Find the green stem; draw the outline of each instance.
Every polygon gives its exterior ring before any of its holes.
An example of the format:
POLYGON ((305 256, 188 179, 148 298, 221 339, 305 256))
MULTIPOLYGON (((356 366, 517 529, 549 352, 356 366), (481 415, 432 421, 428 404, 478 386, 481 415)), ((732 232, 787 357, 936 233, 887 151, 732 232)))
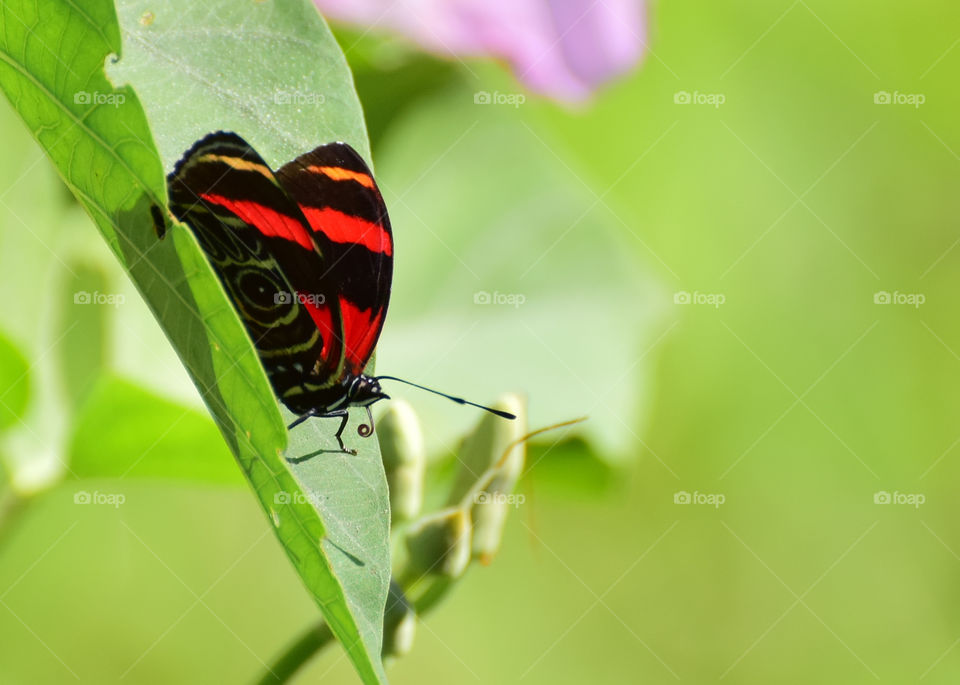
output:
POLYGON ((310 627, 294 642, 290 645, 259 680, 257 685, 274 685, 289 682, 296 673, 317 653, 334 638, 326 623, 321 622, 310 627))
POLYGON ((6 543, 10 535, 17 525, 15 525, 27 508, 28 500, 18 495, 10 490, 5 490, 0 493, 0 548, 6 543))
MULTIPOLYGON (((315 655, 333 639, 332 633, 326 623, 322 622, 308 628, 296 641, 291 644, 258 681, 258 685, 276 685, 287 682, 315 655)), ((444 597, 454 584, 454 579, 444 578, 432 578, 427 581, 421 581, 421 591, 413 606, 417 615, 421 616, 429 611, 444 597)))

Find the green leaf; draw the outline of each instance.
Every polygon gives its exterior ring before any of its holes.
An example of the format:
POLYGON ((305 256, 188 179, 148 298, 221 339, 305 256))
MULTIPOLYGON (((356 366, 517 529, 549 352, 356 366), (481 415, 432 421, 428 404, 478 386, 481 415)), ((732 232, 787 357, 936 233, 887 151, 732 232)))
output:
POLYGON ((132 83, 149 117, 151 129, 165 169, 170 170, 192 142, 217 127, 236 132, 249 141, 274 169, 301 153, 334 139, 348 142, 366 158, 371 157, 362 113, 344 57, 317 10, 309 2, 265 3, 238 3, 225 0, 200 4, 180 0, 150 1, 126 0, 118 4, 118 17, 124 33, 124 58, 105 67, 113 83, 132 83))
POLYGON ((221 437, 207 418, 196 411, 157 396, 135 384, 108 374, 99 379, 78 414, 68 452, 72 476, 79 478, 176 478, 206 482, 235 484, 241 476, 229 461, 228 451, 221 437))
POLYGON ((30 369, 27 359, 13 343, 0 332, 0 430, 6 429, 22 418, 27 407, 30 395, 30 369))
MULTIPOLYGON (((230 129, 246 137, 274 166, 324 141, 345 140, 369 157, 360 109, 341 52, 315 10, 307 2, 276 5, 254 3, 122 2, 118 18, 107 0, 85 2, 5 2, 0 9, 0 86, 100 230, 153 311, 190 374, 273 525, 287 553, 365 683, 386 682, 380 658, 382 616, 389 582, 388 505, 386 486, 375 440, 354 441, 358 457, 318 454, 293 466, 283 457, 287 436, 278 406, 250 342, 190 232, 171 225, 164 240, 157 239, 150 206, 165 207, 165 173, 193 140, 213 129, 230 129), (130 84, 116 90, 104 73, 105 60, 111 62, 110 77, 130 84)), ((315 420, 297 430, 286 453, 299 458, 332 443, 330 426, 315 420)))
POLYGON ((92 389, 105 364, 108 309, 116 309, 100 301, 115 300, 117 295, 109 292, 106 274, 94 266, 73 262, 70 275, 61 295, 61 300, 65 306, 61 308, 58 334, 58 338, 65 339, 69 336, 69 345, 58 345, 64 386, 72 406, 78 406, 92 389), (68 310, 67 303, 73 303, 68 310))

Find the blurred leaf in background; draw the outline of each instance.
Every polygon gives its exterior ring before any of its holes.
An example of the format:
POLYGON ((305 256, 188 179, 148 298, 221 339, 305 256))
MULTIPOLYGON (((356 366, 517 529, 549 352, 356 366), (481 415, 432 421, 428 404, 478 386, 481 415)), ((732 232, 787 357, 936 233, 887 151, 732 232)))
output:
MULTIPOLYGON (((510 109, 474 104, 474 93, 460 86, 420 107, 393 129, 392 143, 381 152, 382 186, 397 227, 397 262, 391 317, 385 328, 379 360, 380 369, 483 399, 501 388, 517 386, 533 393, 530 410, 531 424, 536 427, 587 414, 591 417, 583 429, 598 446, 598 454, 612 462, 630 458, 645 404, 645 365, 634 353, 656 341, 657 289, 643 261, 629 251, 630 228, 623 228, 588 184, 566 170, 561 154, 510 109)), ((461 408, 425 398, 417 402, 425 419, 427 441, 437 453, 474 418, 461 408)))

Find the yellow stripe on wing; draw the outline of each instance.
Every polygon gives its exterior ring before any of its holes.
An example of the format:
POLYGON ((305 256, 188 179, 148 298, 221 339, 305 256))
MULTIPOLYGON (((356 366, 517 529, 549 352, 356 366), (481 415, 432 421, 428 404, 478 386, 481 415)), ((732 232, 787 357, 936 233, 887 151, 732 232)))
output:
POLYGON ((319 166, 313 165, 306 168, 309 172, 320 173, 336 181, 352 180, 370 189, 374 189, 374 182, 370 175, 360 172, 353 171, 342 167, 330 166, 319 166))
POLYGON ((238 157, 211 153, 200 157, 197 161, 202 162, 221 162, 237 170, 244 171, 251 171, 259 173, 273 181, 274 175, 272 171, 265 165, 238 157))

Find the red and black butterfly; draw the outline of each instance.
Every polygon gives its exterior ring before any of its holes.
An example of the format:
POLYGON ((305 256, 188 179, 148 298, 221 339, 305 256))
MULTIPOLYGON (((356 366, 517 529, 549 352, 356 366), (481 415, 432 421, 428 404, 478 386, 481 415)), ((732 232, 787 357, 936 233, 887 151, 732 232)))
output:
MULTIPOLYGON (((298 418, 289 429, 312 416, 342 418, 336 436, 341 450, 346 451, 341 437, 351 405, 365 407, 370 421, 357 431, 367 437, 374 431, 370 405, 388 397, 381 389, 380 380, 397 380, 434 393, 438 392, 391 376, 370 376, 363 373, 380 335, 389 301, 393 267, 393 237, 384 201, 367 165, 353 148, 341 142, 322 145, 273 171, 247 142, 232 132, 215 132, 194 143, 167 178, 171 212, 192 229, 252 339, 277 396, 298 418)), ((439 393, 461 404, 469 404, 513 420, 512 414, 439 393)))

